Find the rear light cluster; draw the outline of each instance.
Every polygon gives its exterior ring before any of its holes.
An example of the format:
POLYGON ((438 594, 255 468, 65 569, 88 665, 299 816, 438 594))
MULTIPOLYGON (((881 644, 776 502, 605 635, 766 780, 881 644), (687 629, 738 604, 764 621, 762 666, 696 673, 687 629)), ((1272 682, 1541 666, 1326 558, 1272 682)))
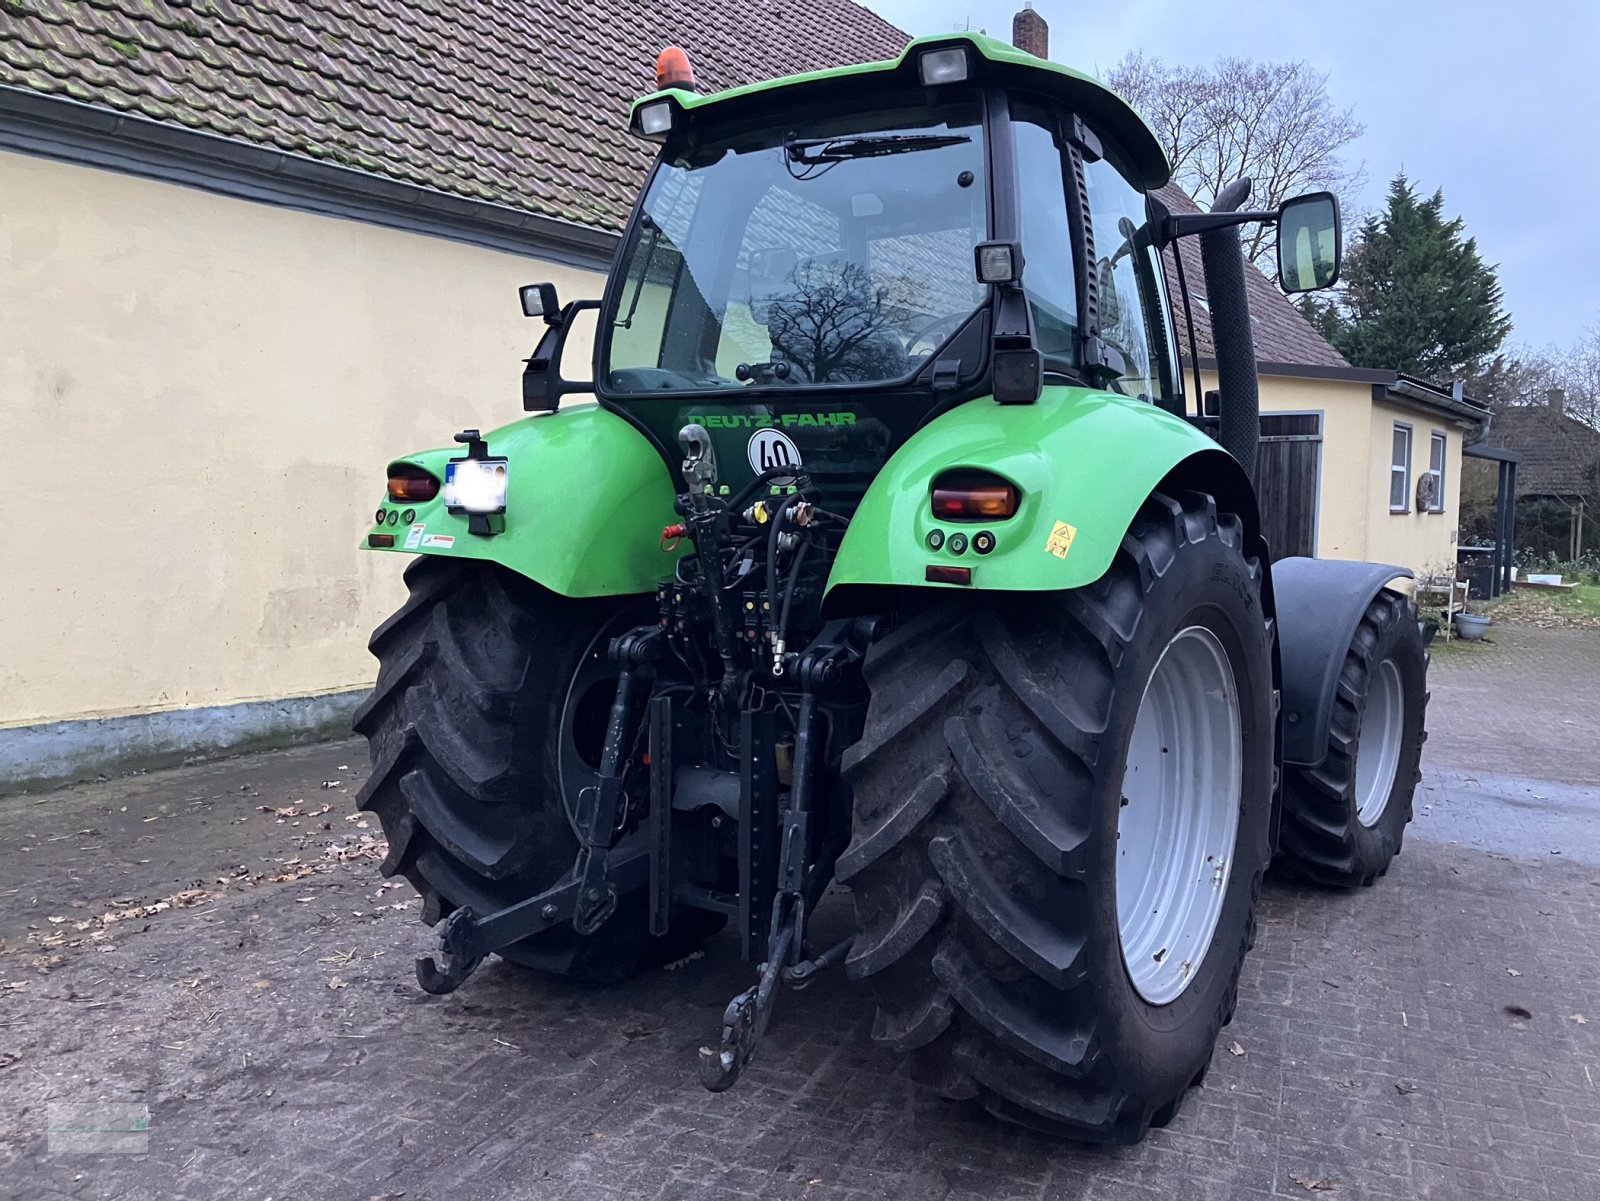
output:
POLYGON ((933 482, 931 503, 933 515, 939 520, 954 522, 981 522, 1005 520, 1015 515, 1019 506, 1020 492, 1016 485, 992 473, 973 470, 958 470, 944 473, 933 482))
POLYGON ((398 503, 421 503, 433 500, 440 490, 440 481, 421 468, 410 464, 398 463, 391 465, 388 472, 387 491, 390 501, 398 503))

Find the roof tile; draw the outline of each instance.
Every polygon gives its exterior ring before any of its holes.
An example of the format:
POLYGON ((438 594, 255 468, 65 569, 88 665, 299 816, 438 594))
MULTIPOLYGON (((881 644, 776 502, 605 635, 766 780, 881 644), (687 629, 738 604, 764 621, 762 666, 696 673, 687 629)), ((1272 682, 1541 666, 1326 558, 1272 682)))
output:
POLYGON ((653 149, 626 134, 627 107, 651 87, 653 58, 662 45, 678 41, 694 56, 703 84, 715 89, 802 70, 894 55, 907 36, 851 0, 668 1, 618 12, 571 0, 261 0, 211 0, 203 10, 175 0, 29 0, 29 16, 9 17, 0 29, 0 84, 30 88, 338 162, 425 186, 600 227, 620 227, 653 149))

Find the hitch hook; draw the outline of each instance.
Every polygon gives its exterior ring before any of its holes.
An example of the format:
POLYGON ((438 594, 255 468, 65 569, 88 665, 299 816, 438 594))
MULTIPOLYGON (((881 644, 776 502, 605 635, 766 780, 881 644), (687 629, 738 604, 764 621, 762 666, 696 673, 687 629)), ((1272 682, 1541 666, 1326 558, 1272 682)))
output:
POLYGON ((455 991, 483 962, 484 954, 474 948, 475 916, 470 907, 464 906, 453 911, 444 919, 437 962, 433 956, 419 956, 414 963, 419 986, 432 995, 443 995, 455 991))
POLYGON ((771 947, 757 984, 734 998, 726 1008, 720 1046, 702 1046, 699 1053, 698 1072, 701 1083, 711 1092, 722 1092, 733 1086, 758 1049, 771 1015, 780 974, 786 965, 796 935, 798 922, 796 913, 782 927, 771 947))

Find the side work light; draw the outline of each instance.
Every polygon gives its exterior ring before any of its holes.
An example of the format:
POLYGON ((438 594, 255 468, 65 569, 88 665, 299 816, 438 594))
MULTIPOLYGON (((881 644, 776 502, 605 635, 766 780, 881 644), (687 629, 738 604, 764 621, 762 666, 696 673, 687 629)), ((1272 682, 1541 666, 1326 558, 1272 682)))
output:
POLYGON ((977 245, 975 249, 976 274, 981 282, 995 284, 1008 284, 1017 282, 1021 278, 1023 262, 1020 247, 1008 242, 985 242, 977 245))
POLYGON ((969 66, 966 50, 960 46, 924 52, 919 59, 919 71, 921 82, 927 86, 963 82, 969 77, 969 66))
POLYGON ((640 108, 638 116, 641 131, 645 136, 659 138, 670 132, 673 122, 672 103, 663 100, 646 105, 640 108))

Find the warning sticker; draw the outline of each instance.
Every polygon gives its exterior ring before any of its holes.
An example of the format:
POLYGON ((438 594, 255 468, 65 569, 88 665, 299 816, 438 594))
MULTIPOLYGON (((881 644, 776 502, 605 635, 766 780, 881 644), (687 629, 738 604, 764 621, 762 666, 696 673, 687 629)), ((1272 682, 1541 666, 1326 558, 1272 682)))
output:
POLYGON ((1078 531, 1075 526, 1059 520, 1054 523, 1053 528, 1048 538, 1046 548, 1055 558, 1066 559, 1078 531))
POLYGON ((425 532, 425 524, 416 524, 411 526, 404 543, 404 549, 416 549, 420 544, 425 532))
POLYGON ((454 536, 446 535, 429 534, 421 537, 421 547, 426 548, 448 549, 453 547, 454 541, 454 536))

